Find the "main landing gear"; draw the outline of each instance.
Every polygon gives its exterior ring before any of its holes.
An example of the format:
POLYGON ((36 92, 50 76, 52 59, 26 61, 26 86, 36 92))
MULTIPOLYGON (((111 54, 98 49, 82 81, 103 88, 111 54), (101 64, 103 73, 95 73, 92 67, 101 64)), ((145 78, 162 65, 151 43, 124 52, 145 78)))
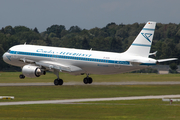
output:
MULTIPOLYGON (((87 76, 87 78, 86 76, 83 80, 84 84, 90 84, 94 81, 93 80, 92 78, 87 76)), ((59 85, 63 85, 63 80, 58 78, 54 80, 54 85, 57 85, 55 86, 59 85)))
POLYGON ((93 79, 87 75, 88 76, 83 79, 84 84, 91 84, 93 81, 93 79))
MULTIPOLYGON (((55 86, 59 85, 63 85, 63 80, 59 78, 59 74, 58 71, 54 71, 55 75, 56 74, 58 78, 54 80, 54 85, 57 85, 55 86)), ((91 84, 93 81, 93 79, 87 75, 88 76, 83 79, 84 84, 91 84)))
POLYGON ((54 85, 63 85, 63 80, 58 78, 54 80, 54 85))
POLYGON ((57 77, 58 78, 54 80, 54 85, 57 85, 55 86, 59 85, 63 85, 63 80, 59 78, 59 71, 58 70, 54 70, 54 73, 57 77))

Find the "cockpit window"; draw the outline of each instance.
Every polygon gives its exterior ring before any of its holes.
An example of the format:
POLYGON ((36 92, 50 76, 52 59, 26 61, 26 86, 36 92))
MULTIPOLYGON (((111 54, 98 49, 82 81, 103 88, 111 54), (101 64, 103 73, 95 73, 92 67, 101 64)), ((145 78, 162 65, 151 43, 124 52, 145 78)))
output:
POLYGON ((6 51, 9 53, 12 51, 10 50, 6 51))

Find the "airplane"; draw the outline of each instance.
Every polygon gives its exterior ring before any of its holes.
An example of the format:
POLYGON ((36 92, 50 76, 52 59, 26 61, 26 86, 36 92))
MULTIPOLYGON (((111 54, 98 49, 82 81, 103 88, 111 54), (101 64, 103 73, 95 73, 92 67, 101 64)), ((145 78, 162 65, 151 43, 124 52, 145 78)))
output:
POLYGON ((158 60, 149 57, 149 55, 155 55, 156 53, 149 53, 150 51, 154 33, 156 24, 156 22, 150 21, 145 24, 145 25, 133 42, 130 46, 125 52, 121 53, 110 52, 96 51, 91 49, 89 50, 85 50, 70 48, 54 47, 34 45, 30 45, 26 44, 22 45, 16 45, 12 47, 6 52, 3 55, 3 60, 7 63, 11 65, 17 66, 22 68, 22 74, 18 75, 22 80, 26 77, 34 78, 39 77, 46 74, 46 71, 50 71, 54 73, 57 77, 54 81, 54 85, 63 85, 63 80, 59 76, 59 72, 67 72, 74 75, 81 75, 86 74, 86 77, 82 80, 86 84, 91 84, 94 80, 88 75, 93 74, 112 74, 123 73, 141 69, 146 68, 150 66, 155 65, 159 63, 168 61, 177 60, 177 58, 162 59, 158 60))

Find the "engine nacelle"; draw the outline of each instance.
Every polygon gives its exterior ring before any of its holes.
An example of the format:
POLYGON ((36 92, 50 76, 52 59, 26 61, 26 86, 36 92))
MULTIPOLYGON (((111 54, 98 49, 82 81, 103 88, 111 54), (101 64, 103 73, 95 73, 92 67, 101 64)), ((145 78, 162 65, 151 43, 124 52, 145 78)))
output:
POLYGON ((45 75, 46 73, 47 72, 43 69, 40 69, 39 66, 27 65, 26 65, 22 68, 22 72, 24 76, 32 78, 37 77, 39 77, 41 75, 45 75))

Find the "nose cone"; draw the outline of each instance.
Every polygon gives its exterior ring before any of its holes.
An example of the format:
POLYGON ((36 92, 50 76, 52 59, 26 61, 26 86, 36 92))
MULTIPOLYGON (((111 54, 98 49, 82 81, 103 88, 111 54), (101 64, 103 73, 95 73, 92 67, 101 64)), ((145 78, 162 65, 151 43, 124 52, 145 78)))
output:
POLYGON ((9 63, 7 62, 11 61, 10 57, 11 59, 11 56, 8 56, 7 53, 4 53, 2 57, 3 57, 4 62, 9 63))

